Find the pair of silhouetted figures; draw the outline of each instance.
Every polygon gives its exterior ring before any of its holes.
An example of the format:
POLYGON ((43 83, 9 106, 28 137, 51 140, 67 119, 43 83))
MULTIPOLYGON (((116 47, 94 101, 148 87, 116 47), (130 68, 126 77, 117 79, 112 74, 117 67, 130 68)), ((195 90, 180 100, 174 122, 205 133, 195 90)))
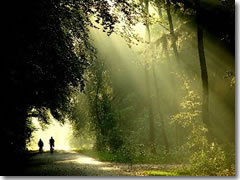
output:
MULTIPOLYGON (((49 140, 50 148, 50 152, 53 153, 55 140, 54 140, 52 136, 49 140)), ((40 154, 42 151, 43 153, 43 148, 44 144, 42 140, 40 139, 38 143, 39 149, 40 154)))

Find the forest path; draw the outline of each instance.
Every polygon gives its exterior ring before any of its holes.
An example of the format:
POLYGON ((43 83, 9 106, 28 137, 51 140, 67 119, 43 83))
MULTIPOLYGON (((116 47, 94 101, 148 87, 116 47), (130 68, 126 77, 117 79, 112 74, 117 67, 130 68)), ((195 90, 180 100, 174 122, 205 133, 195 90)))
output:
POLYGON ((102 162, 90 157, 77 153, 73 151, 57 151, 52 154, 48 152, 36 155, 31 157, 27 166, 24 172, 23 171, 24 175, 35 176, 144 176, 144 170, 164 170, 170 171, 176 168, 176 165, 151 165, 147 164, 131 165, 119 163, 102 162))

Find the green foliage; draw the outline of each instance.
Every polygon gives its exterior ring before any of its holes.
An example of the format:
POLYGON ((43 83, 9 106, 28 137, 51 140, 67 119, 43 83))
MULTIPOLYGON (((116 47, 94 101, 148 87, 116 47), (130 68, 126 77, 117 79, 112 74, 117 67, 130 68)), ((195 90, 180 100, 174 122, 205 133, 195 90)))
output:
POLYGON ((221 145, 220 145, 215 142, 209 143, 206 135, 208 131, 207 127, 203 123, 200 118, 201 112, 198 107, 201 105, 199 96, 195 93, 191 87, 191 82, 185 77, 187 76, 182 76, 184 89, 186 92, 186 96, 184 96, 180 105, 181 111, 177 114, 171 117, 172 123, 176 123, 186 129, 187 128, 191 130, 187 133, 186 132, 187 138, 185 144, 183 144, 182 148, 189 149, 189 154, 188 152, 190 167, 186 169, 185 173, 195 176, 230 176, 235 174, 234 159, 234 152, 228 150, 231 149, 235 149, 230 147, 223 149, 221 145))
POLYGON ((34 117, 38 116, 40 121, 44 123, 48 123, 48 118, 46 112, 50 111, 53 116, 58 120, 64 122, 64 118, 68 118, 74 103, 71 97, 76 90, 83 90, 85 86, 83 75, 86 69, 92 62, 95 58, 96 51, 89 42, 89 27, 97 28, 92 19, 96 18, 97 23, 100 24, 109 35, 113 32, 116 24, 120 23, 119 18, 116 13, 121 11, 121 21, 125 21, 127 25, 131 25, 137 17, 133 16, 136 11, 141 16, 141 10, 135 2, 130 4, 126 1, 104 1, 100 0, 92 1, 79 1, 51 0, 47 1, 41 0, 40 1, 6 2, 6 7, 11 7, 11 16, 6 16, 3 22, 5 39, 3 43, 6 48, 3 55, 4 69, 4 84, 3 93, 5 97, 3 102, 6 115, 4 125, 1 126, 1 132, 3 132, 4 144, 7 153, 12 153, 16 154, 15 151, 24 149, 26 140, 31 132, 31 128, 26 121, 28 116, 32 115, 29 111, 36 110, 34 117))
MULTIPOLYGON (((195 66, 197 54, 196 31, 192 29, 195 11, 193 4, 185 1, 173 1, 153 0, 149 1, 115 0, 94 0, 86 1, 76 0, 72 1, 58 0, 39 1, 20 1, 16 3, 9 2, 5 7, 11 7, 11 16, 4 18, 3 28, 7 41, 2 43, 8 48, 4 52, 4 80, 3 93, 5 97, 3 101, 4 123, 0 128, 3 135, 3 144, 5 153, 13 155, 12 160, 24 151, 34 129, 31 123, 31 117, 37 117, 43 127, 49 123, 49 118, 51 114, 58 120, 62 122, 67 118, 71 120, 74 130, 74 137, 71 142, 76 146, 83 148, 98 150, 97 156, 105 160, 129 163, 177 163, 190 162, 191 166, 189 170, 192 175, 234 175, 234 152, 229 151, 217 144, 209 144, 206 137, 209 128, 201 122, 201 105, 200 90, 195 78, 199 73, 199 66, 195 66), (108 36, 115 32, 124 38, 129 47, 144 41, 135 31, 133 26, 139 23, 146 25, 152 40, 145 44, 140 57, 131 55, 123 48, 119 54, 108 57, 99 55, 89 37, 90 28, 96 28, 106 32, 108 36), (172 62, 174 55, 172 50, 175 43, 179 52, 181 63, 177 64, 172 62), (162 134, 164 129, 169 142, 170 152, 165 152, 162 134), (152 4, 158 15, 149 13, 148 4, 152 4), (149 134, 155 134, 156 138, 154 143, 149 142, 149 134), (148 80, 144 82, 143 69, 147 68, 148 80), (157 75, 155 79, 150 73, 153 69, 156 65, 157 75), (150 154, 149 150, 152 146, 156 147, 156 152, 150 154), (167 21, 169 11, 171 13, 173 22, 167 21), (173 25, 174 32, 170 32, 168 28, 169 23, 173 25), (150 116, 153 123, 154 129, 149 126, 150 116), (166 6, 172 7, 166 12, 166 6), (150 108, 153 114, 147 113, 150 108), (137 65, 140 72, 135 71, 137 65), (173 42, 172 35, 176 36, 173 42), (178 65, 184 68, 179 70, 178 65), (134 63, 129 63, 131 58, 134 63), (178 135, 183 138, 178 140, 178 135), (162 122, 166 122, 164 128, 162 122), (190 160, 186 157, 191 155, 190 160), (125 61, 121 61, 123 56, 125 61)), ((228 26, 222 27, 222 19, 217 15, 215 19, 220 19, 221 31, 215 30, 217 38, 226 43, 233 42, 234 33, 226 30, 228 26)), ((225 5, 221 4, 222 9, 229 6, 230 18, 235 10, 229 0, 225 5)), ((148 175, 174 175, 174 173, 151 171, 148 175)), ((232 72, 229 87, 235 87, 235 77, 232 72)), ((123 44, 117 43, 110 51, 123 44)), ((213 26, 206 17, 206 24, 213 26)), ((232 21, 224 21, 232 27, 232 21)), ((216 52, 211 51, 211 56, 216 52)), ((110 53, 115 54, 116 50, 110 53)), ((213 78, 214 83, 217 78, 213 78)))
POLYGON ((209 145, 208 145, 203 149, 200 151, 194 152, 192 156, 191 157, 190 164, 191 162, 191 166, 189 169, 189 173, 190 171, 191 175, 198 176, 234 176, 235 174, 235 170, 234 159, 230 159, 232 160, 230 161, 227 160, 226 154, 223 150, 218 144, 213 143, 209 145))
POLYGON ((144 173, 145 173, 149 176, 180 176, 178 173, 174 172, 168 172, 155 170, 152 170, 148 171, 144 171, 144 173))

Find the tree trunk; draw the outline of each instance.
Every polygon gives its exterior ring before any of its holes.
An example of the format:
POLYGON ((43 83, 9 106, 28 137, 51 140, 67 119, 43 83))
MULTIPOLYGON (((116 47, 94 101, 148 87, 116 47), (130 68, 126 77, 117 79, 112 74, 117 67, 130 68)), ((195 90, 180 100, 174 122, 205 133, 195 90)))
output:
POLYGON ((102 75, 102 69, 101 64, 98 64, 96 65, 100 67, 96 67, 95 71, 96 80, 95 78, 96 83, 95 92, 94 105, 96 120, 97 129, 98 133, 96 136, 96 146, 97 150, 104 150, 106 147, 106 143, 104 139, 106 132, 105 134, 105 130, 102 125, 103 122, 102 121, 103 119, 100 114, 101 108, 99 97, 99 91, 101 90, 103 78, 102 75), (99 108, 100 106, 100 110, 99 108))
MULTIPOLYGON (((147 40, 149 44, 151 42, 150 31, 150 27, 148 22, 146 22, 147 36, 147 40)), ((149 13, 149 0, 144 0, 145 8, 148 15, 149 13)))
MULTIPOLYGON (((153 111, 152 99, 150 89, 149 75, 147 65, 145 65, 145 69, 146 87, 148 100, 147 104, 149 108, 149 140, 151 153, 156 153, 155 135, 155 127, 154 129, 155 124, 154 120, 153 111)), ((148 40, 149 44, 151 42, 150 31, 150 27, 148 22, 146 22, 147 42, 148 40)), ((149 0, 144 0, 145 10, 146 8, 147 13, 149 13, 149 0)))
MULTIPOLYGON (((170 65, 171 69, 175 69, 173 70, 177 71, 177 68, 182 67, 183 67, 183 63, 179 62, 179 53, 177 47, 177 42, 176 44, 177 39, 175 34, 174 29, 172 18, 171 11, 170 12, 171 6, 170 0, 166 0, 166 9, 169 25, 169 29, 171 37, 172 42, 172 46, 176 61, 178 62, 177 66, 174 64, 170 65)), ((175 126, 176 146, 178 146, 178 129, 179 127, 176 123, 175 126)), ((173 96, 173 100, 176 102, 173 104, 176 104, 176 113, 178 108, 178 107, 177 103, 179 102, 178 98, 175 93, 173 96)), ((172 81, 173 83, 173 88, 176 89, 176 81, 173 77, 172 81)))
POLYGON ((160 119, 161 125, 161 131, 163 139, 164 144, 166 149, 166 152, 169 152, 169 146, 167 137, 165 129, 165 123, 160 110, 160 102, 159 104, 160 98, 159 89, 158 82, 156 76, 156 74, 154 65, 154 63, 152 67, 153 73, 154 82, 157 98, 157 104, 158 114, 160 119))
POLYGON ((202 110, 202 118, 203 122, 207 125, 208 128, 210 126, 208 114, 209 99, 208 86, 208 76, 206 62, 204 50, 203 35, 203 28, 201 23, 200 20, 201 15, 200 2, 199 0, 196 0, 196 8, 197 14, 196 12, 197 20, 197 33, 198 49, 200 65, 201 70, 202 88, 202 95, 203 99, 202 110))
MULTIPOLYGON (((169 59, 167 62, 167 68, 169 69, 169 73, 170 71, 168 78, 169 76, 169 81, 172 87, 172 89, 177 90, 177 82, 173 75, 170 73, 174 71, 172 64, 168 61, 170 60, 169 54, 168 50, 166 48, 165 53, 166 57, 167 55, 167 59, 169 59)), ((176 114, 179 110, 178 109, 178 102, 179 102, 177 97, 176 94, 177 93, 174 93, 169 100, 170 105, 172 108, 171 114, 172 112, 172 114, 176 114)), ((179 143, 178 142, 178 138, 179 140, 178 136, 179 132, 178 134, 179 125, 177 124, 175 124, 175 139, 176 145, 177 147, 179 143)))
POLYGON ((170 0, 166 0, 166 8, 169 25, 169 28, 172 41, 172 46, 176 60, 178 61, 179 57, 179 55, 176 43, 176 36, 174 30, 172 18, 170 10, 170 6, 171 6, 170 0))
POLYGON ((149 109, 148 114, 149 112, 149 140, 151 153, 156 153, 155 135, 155 125, 153 113, 152 99, 150 89, 149 75, 148 70, 146 65, 145 68, 145 73, 146 83, 147 97, 148 97, 147 101, 147 105, 149 109))

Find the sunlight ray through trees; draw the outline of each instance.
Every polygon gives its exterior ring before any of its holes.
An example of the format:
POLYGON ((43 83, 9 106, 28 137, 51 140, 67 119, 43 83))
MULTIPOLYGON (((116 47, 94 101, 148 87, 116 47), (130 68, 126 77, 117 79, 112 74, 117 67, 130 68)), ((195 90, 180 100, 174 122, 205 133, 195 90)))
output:
MULTIPOLYGON (((184 167, 168 174, 207 175, 223 176, 235 175, 235 95, 234 2, 230 0, 223 1, 185 0, 111 0, 72 1, 49 0, 50 1, 19 2, 13 6, 13 12, 16 18, 9 18, 6 22, 7 32, 9 39, 4 43, 7 47, 6 56, 6 85, 3 92, 6 97, 4 109, 6 117, 1 128, 4 141, 4 153, 12 154, 11 158, 18 162, 15 167, 31 152, 38 149, 38 139, 42 139, 44 143, 43 151, 49 150, 49 138, 53 136, 58 150, 73 150, 77 153, 85 153, 105 161, 127 163, 130 167, 134 164, 169 164, 180 165, 184 167)), ((73 160, 81 164, 94 164, 91 158, 73 160)), ((159 174, 166 171, 159 171, 144 170, 145 174, 159 174)), ((11 167, 10 160, 5 168, 11 167)))

